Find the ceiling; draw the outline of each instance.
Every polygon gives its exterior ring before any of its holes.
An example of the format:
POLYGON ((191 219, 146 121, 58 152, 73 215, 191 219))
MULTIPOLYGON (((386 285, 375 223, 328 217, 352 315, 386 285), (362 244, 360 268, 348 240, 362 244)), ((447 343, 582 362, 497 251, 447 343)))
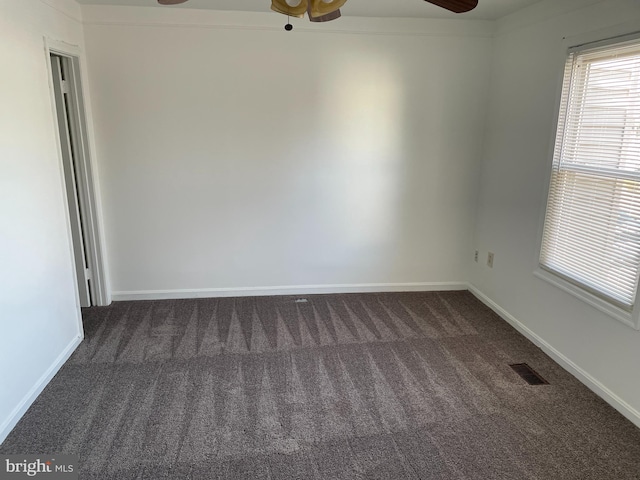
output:
MULTIPOLYGON (((420 0, 348 0, 347 4, 341 9, 344 16, 381 17, 438 18, 460 18, 494 20, 536 3, 541 0, 480 0, 477 8, 468 13, 456 15, 443 9, 420 0)), ((271 0, 191 0, 182 5, 162 8, 184 8, 265 12, 270 11, 271 0)), ((80 4, 89 5, 109 5, 158 7, 157 0, 77 0, 80 4)))

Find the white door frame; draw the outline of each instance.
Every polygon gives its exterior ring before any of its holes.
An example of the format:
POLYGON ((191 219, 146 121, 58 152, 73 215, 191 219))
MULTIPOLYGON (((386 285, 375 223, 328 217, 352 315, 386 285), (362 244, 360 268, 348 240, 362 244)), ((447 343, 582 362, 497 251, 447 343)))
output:
MULTIPOLYGON (((107 279, 106 257, 104 248, 105 244, 99 199, 98 183, 95 176, 94 147, 89 108, 89 104, 86 100, 86 73, 83 69, 84 56, 79 46, 61 42, 45 37, 44 42, 49 83, 61 175, 66 204, 69 204, 64 172, 64 161, 61 147, 51 58, 52 54, 68 58, 70 69, 67 80, 69 84, 69 94, 73 96, 74 115, 78 120, 79 127, 74 133, 77 137, 75 154, 78 201, 82 209, 82 227, 84 235, 87 261, 91 274, 91 284, 90 301, 92 306, 105 306, 111 304, 111 294, 107 279)), ((67 223, 69 238, 73 238, 72 221, 67 208, 67 223)), ((76 272, 81 267, 72 252, 76 272)), ((81 302, 79 290, 77 300, 81 302)))
POLYGON ((81 198, 82 186, 80 182, 82 175, 80 161, 82 157, 81 151, 80 121, 77 114, 78 108, 75 100, 76 92, 73 76, 73 67, 71 58, 52 54, 50 58, 53 77, 53 83, 56 102, 56 114, 59 130, 59 135, 65 182, 70 223, 72 234, 72 240, 79 300, 81 307, 90 307, 93 303, 91 297, 92 265, 87 253, 87 247, 89 243, 85 238, 85 223, 83 213, 85 205, 81 204, 81 198))

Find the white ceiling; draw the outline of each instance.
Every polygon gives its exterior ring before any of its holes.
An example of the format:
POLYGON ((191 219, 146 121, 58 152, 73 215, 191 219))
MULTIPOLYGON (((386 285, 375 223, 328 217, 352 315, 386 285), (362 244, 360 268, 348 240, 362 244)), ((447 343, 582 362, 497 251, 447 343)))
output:
MULTIPOLYGON (((477 8, 470 12, 457 15, 421 0, 348 0, 347 4, 341 9, 344 16, 383 17, 438 18, 460 18, 493 20, 509 14, 528 6, 539 2, 541 0, 480 0, 477 8)), ((271 0, 191 0, 182 5, 162 8, 186 8, 265 12, 270 11, 271 0)), ((157 0, 76 0, 81 4, 90 5, 152 6, 158 7, 157 0)))

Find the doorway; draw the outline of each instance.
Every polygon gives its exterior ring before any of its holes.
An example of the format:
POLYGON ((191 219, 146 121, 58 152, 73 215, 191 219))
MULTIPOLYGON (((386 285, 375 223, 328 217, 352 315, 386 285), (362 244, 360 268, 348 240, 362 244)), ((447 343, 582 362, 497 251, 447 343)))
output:
POLYGON ((72 241, 75 270, 80 306, 85 307, 109 304, 104 277, 93 180, 88 143, 86 117, 80 79, 79 61, 77 57, 51 51, 49 53, 60 150, 72 241))

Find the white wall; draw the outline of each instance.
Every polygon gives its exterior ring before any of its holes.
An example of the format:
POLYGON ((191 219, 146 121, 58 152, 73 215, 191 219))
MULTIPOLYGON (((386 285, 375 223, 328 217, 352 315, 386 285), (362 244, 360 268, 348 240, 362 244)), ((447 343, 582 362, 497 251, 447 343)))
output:
POLYGON ((112 283, 115 298, 131 298, 132 293, 147 292, 150 297, 201 289, 320 285, 435 283, 442 289, 450 281, 464 286, 472 235, 489 70, 492 24, 488 22, 348 19, 318 28, 300 20, 291 34, 282 29, 287 18, 278 15, 146 8, 84 7, 85 28, 112 283))
POLYGON ((0 259, 0 442, 4 439, 15 423, 80 340, 82 334, 79 317, 65 201, 50 92, 44 37, 77 45, 82 43, 82 27, 79 20, 80 10, 74 2, 51 0, 44 2, 33 0, 0 0, 0 62, 2 66, 2 79, 0 93, 0 259))
POLYGON ((538 240, 545 204, 545 193, 550 164, 557 99, 567 44, 607 38, 613 35, 640 30, 640 3, 632 0, 583 1, 567 0, 560 2, 552 0, 499 21, 492 68, 493 77, 477 219, 476 244, 481 251, 481 262, 472 264, 470 276, 474 286, 502 309, 502 313, 521 324, 521 328, 606 399, 640 425, 640 333, 553 286, 533 276, 537 263, 538 240), (486 267, 487 250, 495 253, 494 269, 486 267))

